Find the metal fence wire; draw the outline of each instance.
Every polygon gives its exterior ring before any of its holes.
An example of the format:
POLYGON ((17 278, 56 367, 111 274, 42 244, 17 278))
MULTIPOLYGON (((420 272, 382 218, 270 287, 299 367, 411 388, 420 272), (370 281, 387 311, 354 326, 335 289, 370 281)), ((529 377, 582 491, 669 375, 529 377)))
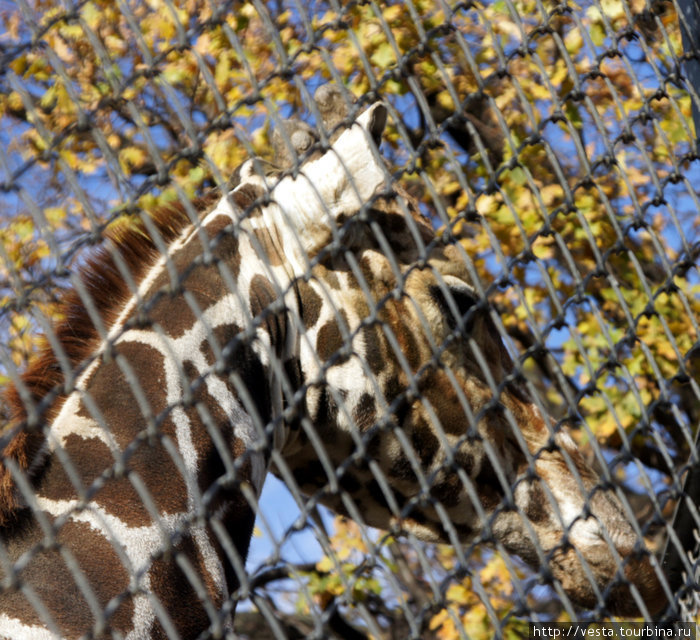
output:
POLYGON ((692 115, 697 106, 697 6, 660 0, 322 1, 104 0, 0 0, 0 383, 4 389, 0 412, 0 637, 14 640, 56 638, 535 638, 533 623, 627 620, 696 622, 700 482, 695 436, 700 420, 699 161, 692 115))

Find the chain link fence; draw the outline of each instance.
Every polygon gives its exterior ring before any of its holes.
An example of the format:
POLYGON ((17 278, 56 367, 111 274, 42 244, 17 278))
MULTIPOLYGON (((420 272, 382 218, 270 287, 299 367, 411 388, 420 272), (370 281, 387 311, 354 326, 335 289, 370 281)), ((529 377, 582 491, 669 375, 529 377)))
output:
MULTIPOLYGON (((637 556, 666 578, 658 597, 673 604, 657 619, 695 621, 698 501, 695 436, 700 419, 699 163, 692 117, 698 86, 687 86, 697 60, 692 9, 657 0, 441 2, 242 2, 199 0, 0 0, 0 298, 3 472, 0 493, 20 495, 0 534, 0 637, 439 638, 528 637, 530 622, 609 620, 611 597, 638 602, 643 588, 617 592, 631 582, 637 556), (274 300, 327 279, 327 260, 345 260, 345 271, 359 273, 354 309, 300 299, 295 330, 317 313, 335 323, 337 335, 314 344, 318 378, 283 393, 287 413, 276 413, 274 394, 253 421, 265 436, 264 455, 283 482, 270 475, 260 496, 240 479, 255 453, 213 472, 233 475, 257 518, 248 559, 227 549, 241 521, 223 534, 216 501, 167 533, 146 553, 146 573, 172 555, 181 573, 162 571, 173 597, 192 608, 190 627, 178 625, 152 603, 159 626, 125 632, 124 610, 150 589, 138 571, 104 599, 98 585, 134 568, 119 552, 106 552, 91 574, 89 559, 64 553, 95 491, 126 472, 153 522, 164 516, 151 488, 186 472, 186 455, 171 451, 154 481, 129 475, 130 453, 102 465, 66 514, 27 524, 44 503, 32 484, 42 472, 31 465, 82 377, 110 355, 96 347, 96 336, 117 343, 110 326, 150 272, 145 269, 179 239, 163 217, 178 216, 196 227, 225 192, 249 215, 269 204, 262 192, 244 193, 241 186, 293 181, 350 131, 350 121, 379 101, 388 111, 386 127, 368 158, 384 158, 383 182, 401 192, 400 216, 422 253, 406 268, 397 230, 382 227, 377 248, 402 276, 379 302, 343 217, 325 245, 298 259, 306 271, 248 308, 232 342, 235 356, 252 362, 256 332, 280 311, 274 300), (404 403, 432 406, 453 390, 425 385, 425 367, 449 371, 454 340, 468 339, 476 312, 488 315, 495 352, 482 344, 480 371, 488 372, 506 351, 516 368, 485 385, 495 397, 523 384, 549 429, 548 452, 568 428, 581 460, 602 479, 583 487, 587 505, 571 516, 557 514, 555 491, 576 465, 569 460, 540 496, 534 560, 497 528, 499 513, 519 512, 518 493, 533 485, 544 452, 533 453, 516 473, 519 455, 500 457, 485 485, 509 485, 490 494, 475 484, 470 493, 475 535, 462 537, 444 475, 462 466, 463 494, 471 486, 457 454, 498 403, 476 407, 467 384, 460 412, 464 434, 440 440, 441 454, 425 439, 408 444, 417 493, 403 496, 390 447, 373 456, 369 433, 400 433, 409 418, 404 403), (440 243, 453 247, 472 283, 468 300, 438 292, 435 299, 453 333, 433 346, 429 362, 413 363, 410 333, 398 335, 382 314, 393 299, 412 298, 411 274, 422 273, 440 243), (640 539, 585 606, 570 595, 579 588, 553 567, 609 491, 640 539), (238 586, 220 600, 212 600, 181 540, 200 526, 212 528, 238 586), (312 394, 348 359, 386 398, 371 411, 358 413, 352 393, 329 396, 323 414, 312 394), (61 555, 84 600, 86 626, 75 630, 42 589, 60 575, 41 563, 51 550, 61 555), (300 429, 325 452, 320 461, 276 449, 275 435, 297 419, 303 401, 317 404, 300 429), (391 530, 372 528, 373 511, 356 496, 371 491, 402 496, 391 530), (441 544, 405 524, 428 508, 441 513, 441 544), (405 362, 402 388, 389 398, 378 371, 391 359, 405 362), (347 415, 352 438, 321 428, 321 415, 347 415), (377 329, 382 338, 359 351, 353 327, 377 329), (124 266, 111 248, 126 238, 136 247, 124 266), (556 542, 544 542, 558 520, 567 524, 556 542), (250 157, 260 159, 251 174, 234 170, 250 157), (157 212, 156 232, 143 212, 157 212)), ((155 301, 130 327, 136 330, 181 314, 180 294, 194 323, 205 307, 182 264, 165 260, 167 303, 161 316, 155 301)), ((155 367, 145 365, 126 378, 132 394, 116 414, 128 415, 142 397, 143 437, 155 437, 148 420, 166 383, 155 367)), ((184 368, 182 375, 193 384, 163 415, 191 406, 216 414, 201 398, 203 378, 184 368)), ((250 365, 247 379, 229 378, 244 406, 260 408, 261 380, 250 365)), ((53 465, 66 465, 70 496, 81 483, 76 455, 63 440, 53 465)), ((202 264, 228 246, 220 234, 200 243, 186 266, 202 264)), ((376 194, 362 199, 360 222, 376 233, 376 194)), ((230 352, 223 348, 209 364, 218 376, 228 367, 230 352)), ((365 184, 348 160, 351 194, 365 184)), ((104 383, 119 404, 118 378, 104 383)), ((507 436, 488 431, 487 448, 507 436)), ((272 337, 267 360, 279 357, 272 337)), ((81 620, 76 603, 62 603, 81 620)), ((285 245, 290 262, 297 248, 285 245)))

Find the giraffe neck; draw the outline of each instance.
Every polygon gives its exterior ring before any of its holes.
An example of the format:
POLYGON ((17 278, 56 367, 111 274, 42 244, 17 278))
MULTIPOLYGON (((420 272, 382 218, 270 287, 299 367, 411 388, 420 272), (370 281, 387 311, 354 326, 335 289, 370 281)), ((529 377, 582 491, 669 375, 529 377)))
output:
MULTIPOLYGON (((246 199, 240 193, 222 198, 203 218, 199 229, 188 225, 175 234, 164 256, 152 261, 143 271, 137 290, 110 313, 115 320, 91 341, 92 351, 70 394, 59 400, 43 444, 28 469, 35 490, 22 501, 49 521, 63 522, 57 536, 59 543, 69 536, 81 539, 77 564, 86 566, 82 551, 102 557, 102 566, 115 566, 124 579, 121 590, 94 594, 101 608, 120 593, 124 599, 109 623, 131 631, 134 637, 148 637, 154 627, 172 624, 179 630, 196 621, 199 629, 220 623, 210 610, 189 607, 184 620, 173 619, 179 611, 169 584, 174 581, 186 590, 195 588, 167 556, 169 547, 193 567, 217 612, 244 580, 242 571, 255 515, 246 497, 255 500, 262 489, 273 435, 264 430, 282 410, 282 394, 275 373, 275 363, 283 362, 291 345, 285 313, 276 311, 273 302, 288 290, 288 305, 295 305, 288 272, 270 233, 250 224, 254 216, 242 216, 246 199), (148 597, 159 598, 171 620, 160 620, 148 597), (138 576, 139 594, 129 595, 129 575, 138 576)), ((14 607, 27 629, 42 624, 25 600, 14 607)), ((89 620, 76 615, 69 621, 55 621, 63 633, 91 627, 89 620)), ((55 599, 66 595, 49 586, 39 596, 51 612, 59 610, 55 599)), ((19 524, 38 536, 39 528, 34 521, 19 524)), ((71 577, 66 575, 67 584, 74 584, 76 601, 85 601, 71 577)))

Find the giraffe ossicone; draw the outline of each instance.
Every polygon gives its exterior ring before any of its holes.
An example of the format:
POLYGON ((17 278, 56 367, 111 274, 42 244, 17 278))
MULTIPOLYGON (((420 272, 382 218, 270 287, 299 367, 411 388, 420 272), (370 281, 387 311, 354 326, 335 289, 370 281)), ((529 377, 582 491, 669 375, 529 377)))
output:
POLYGON ((310 149, 305 134, 287 136, 292 147, 278 172, 256 160, 246 161, 226 191, 198 201, 199 224, 193 225, 183 206, 157 211, 147 225, 108 238, 108 245, 82 268, 83 284, 63 302, 64 317, 41 355, 8 394, 14 417, 3 433, 0 478, 0 638, 192 638, 230 634, 235 603, 249 588, 245 565, 258 496, 268 470, 294 485, 304 494, 366 524, 442 543, 491 542, 535 567, 543 566, 575 604, 625 615, 654 612, 665 605, 663 578, 624 502, 588 466, 564 427, 547 417, 515 370, 491 313, 475 291, 460 245, 438 237, 415 203, 389 175, 376 147, 387 116, 383 105, 373 105, 349 123, 343 101, 326 89, 319 103, 331 148, 310 149), (76 371, 71 389, 64 384, 65 362, 76 371), (354 226, 338 243, 330 242, 347 222, 354 226), (307 158, 301 166, 291 167, 293 155, 307 158))

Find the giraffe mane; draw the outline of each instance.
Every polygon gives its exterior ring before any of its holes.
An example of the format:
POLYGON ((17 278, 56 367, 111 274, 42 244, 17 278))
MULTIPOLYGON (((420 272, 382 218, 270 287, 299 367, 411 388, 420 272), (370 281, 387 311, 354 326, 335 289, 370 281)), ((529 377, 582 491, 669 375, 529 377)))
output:
MULTIPOLYGON (((27 472, 47 439, 40 424, 49 422, 55 417, 67 395, 64 385, 65 377, 58 359, 48 339, 43 337, 37 354, 20 376, 21 392, 18 384, 12 383, 2 395, 9 412, 9 420, 0 430, 0 527, 10 524, 22 506, 14 478, 4 460, 11 459, 23 472, 27 472), (33 403, 37 410, 38 418, 31 423, 26 401, 33 403)), ((78 275, 86 292, 107 328, 116 318, 118 311, 133 293, 118 266, 118 261, 127 267, 135 282, 139 282, 145 271, 160 255, 157 245, 143 221, 106 230, 102 242, 78 270, 78 275)), ((72 287, 62 295, 58 309, 59 320, 53 327, 53 332, 72 369, 77 370, 90 358, 100 337, 76 288, 72 287)), ((158 235, 167 244, 177 237, 192 221, 181 202, 158 207, 148 215, 158 235)), ((222 195, 216 190, 192 202, 192 207, 199 214, 209 209, 222 195)))

